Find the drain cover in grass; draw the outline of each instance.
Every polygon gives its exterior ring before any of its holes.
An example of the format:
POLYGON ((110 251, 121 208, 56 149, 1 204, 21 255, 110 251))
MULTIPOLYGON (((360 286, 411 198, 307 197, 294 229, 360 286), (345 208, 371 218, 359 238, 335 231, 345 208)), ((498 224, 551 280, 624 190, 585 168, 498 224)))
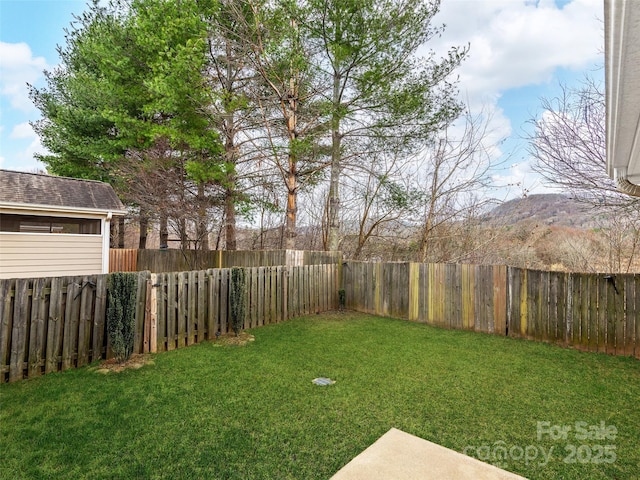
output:
POLYGON ((322 377, 318 378, 316 378, 311 382, 317 385, 324 386, 330 385, 335 383, 335 381, 328 378, 322 377))

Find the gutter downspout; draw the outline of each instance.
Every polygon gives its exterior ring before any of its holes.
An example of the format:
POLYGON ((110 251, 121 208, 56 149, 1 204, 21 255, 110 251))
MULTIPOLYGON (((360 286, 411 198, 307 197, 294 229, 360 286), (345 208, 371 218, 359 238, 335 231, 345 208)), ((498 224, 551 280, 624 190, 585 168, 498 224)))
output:
POLYGON ((110 237, 110 223, 113 216, 113 211, 108 211, 106 218, 103 219, 102 224, 102 230, 103 234, 102 243, 102 273, 105 274, 109 273, 109 259, 110 237))
POLYGON ((627 179, 627 167, 618 167, 614 169, 614 179, 616 183, 619 190, 624 193, 633 196, 640 197, 640 185, 637 185, 631 182, 627 179))

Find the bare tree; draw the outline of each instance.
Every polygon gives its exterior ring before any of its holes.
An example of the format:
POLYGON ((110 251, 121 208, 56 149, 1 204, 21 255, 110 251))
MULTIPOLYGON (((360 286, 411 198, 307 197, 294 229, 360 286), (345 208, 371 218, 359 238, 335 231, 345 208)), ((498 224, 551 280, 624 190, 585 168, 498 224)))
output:
POLYGON ((535 160, 534 170, 542 176, 549 185, 558 187, 576 198, 595 206, 608 205, 625 208, 637 208, 640 203, 640 199, 628 196, 618 191, 615 183, 606 172, 606 121, 605 97, 602 85, 591 78, 587 78, 577 87, 561 86, 561 93, 557 98, 541 98, 542 115, 538 118, 530 120, 534 127, 534 131, 529 137, 529 151, 535 160))
POLYGON ((490 203, 492 199, 479 195, 491 184, 490 171, 494 166, 490 150, 496 145, 486 145, 489 136, 488 121, 481 115, 476 116, 466 115, 461 133, 454 134, 452 126, 445 130, 439 139, 432 143, 422 155, 420 166, 413 178, 417 180, 422 189, 424 201, 420 220, 419 257, 420 261, 443 260, 434 256, 434 244, 446 238, 453 232, 444 226, 453 222, 474 218, 481 206, 490 203))
MULTIPOLYGON (((344 227, 342 234, 346 241, 342 243, 342 247, 351 258, 360 259, 366 246, 374 238, 380 241, 390 240, 397 241, 400 225, 408 220, 416 210, 420 200, 420 193, 405 174, 413 160, 390 148, 386 151, 373 147, 370 155, 361 159, 345 172, 343 200, 347 208, 343 210, 341 223, 344 227)), ((330 222, 326 208, 325 226, 330 222)), ((325 227, 325 231, 331 230, 325 227)))
POLYGON ((628 271, 632 264, 640 234, 638 230, 640 199, 620 192, 606 170, 606 119, 605 96, 602 85, 590 78, 586 78, 577 88, 562 87, 561 95, 552 99, 542 98, 543 113, 540 118, 531 120, 535 128, 533 133, 529 138, 530 152, 536 161, 534 168, 550 185, 558 187, 590 206, 599 218, 604 232, 608 232, 610 257, 609 268, 613 271, 628 271))

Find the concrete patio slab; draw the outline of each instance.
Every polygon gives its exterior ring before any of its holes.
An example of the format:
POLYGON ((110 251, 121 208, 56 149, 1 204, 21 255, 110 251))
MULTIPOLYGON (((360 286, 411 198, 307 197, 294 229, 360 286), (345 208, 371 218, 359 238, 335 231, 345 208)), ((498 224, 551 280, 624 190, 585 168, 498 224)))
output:
POLYGON ((392 428, 364 451, 356 457, 333 476, 331 480, 433 480, 526 480, 525 478, 490 465, 473 458, 396 429, 392 428))

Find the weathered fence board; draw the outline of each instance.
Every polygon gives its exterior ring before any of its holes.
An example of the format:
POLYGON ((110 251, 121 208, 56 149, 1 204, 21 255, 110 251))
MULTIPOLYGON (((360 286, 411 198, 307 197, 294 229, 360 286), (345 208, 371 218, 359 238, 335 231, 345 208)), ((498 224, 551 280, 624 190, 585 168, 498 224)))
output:
POLYGON ((13 314, 13 301, 14 297, 12 293, 15 289, 15 279, 5 279, 0 281, 0 294, 1 298, 0 311, 0 383, 8 380, 11 348, 11 338, 13 314))
POLYGON ((106 318, 107 296, 107 275, 100 275, 96 277, 95 298, 95 305, 94 314, 92 320, 93 335, 92 340, 92 348, 91 363, 106 356, 106 318))
MULTIPOLYGON (((587 350, 640 357, 640 275, 616 275, 540 272, 501 266, 492 266, 348 262, 343 265, 267 266, 247 269, 247 306, 244 328, 278 322, 296 315, 321 312, 338 307, 338 285, 344 285, 347 308, 445 326, 557 343, 587 350)), ((84 365, 111 355, 106 335, 107 276, 95 276, 0 280, 0 383, 84 365)), ((187 272, 150 274, 139 272, 136 310, 135 352, 165 351, 214 338, 229 331, 229 268, 187 272)))
POLYGON ((121 271, 125 272, 142 271, 149 271, 157 273, 202 270, 210 268, 230 268, 234 266, 251 268, 275 266, 295 266, 329 264, 338 264, 341 260, 341 254, 333 252, 285 250, 263 251, 206 251, 171 249, 154 250, 150 249, 110 249, 109 258, 109 272, 121 271))
POLYGON ((43 278, 0 281, 1 306, 0 311, 0 382, 11 381, 84 365, 102 357, 105 348, 104 321, 106 289, 105 275, 97 276, 43 278))
MULTIPOLYGON (((162 351, 184 346, 230 332, 231 326, 228 300, 230 269, 209 269, 205 271, 169 273, 159 274, 152 284, 155 290, 157 326, 157 350, 162 351), (177 331, 176 343, 164 340, 165 332, 177 331), (172 323, 177 310, 177 325, 172 323)), ((330 291, 324 297, 322 292, 336 277, 336 265, 285 267, 281 266, 250 268, 246 270, 246 295, 247 307, 245 311, 244 329, 281 321, 304 312, 295 309, 290 305, 305 305, 305 312, 318 312, 337 307, 337 292, 330 291), (298 283, 289 280, 298 278, 298 283)))
POLYGON ((640 357, 640 275, 609 275, 536 271, 502 266, 450 265, 427 264, 347 262, 342 270, 347 308, 373 314, 403 318, 449 328, 464 329, 543 341, 591 351, 640 357))
MULTIPOLYGON (((63 278, 52 278, 50 298, 50 307, 48 321, 47 337, 46 360, 45 373, 59 371, 62 352, 62 348, 64 327, 63 314, 65 310, 63 291, 64 286, 63 282, 63 278)), ((102 322, 105 322, 103 317, 102 322)))

